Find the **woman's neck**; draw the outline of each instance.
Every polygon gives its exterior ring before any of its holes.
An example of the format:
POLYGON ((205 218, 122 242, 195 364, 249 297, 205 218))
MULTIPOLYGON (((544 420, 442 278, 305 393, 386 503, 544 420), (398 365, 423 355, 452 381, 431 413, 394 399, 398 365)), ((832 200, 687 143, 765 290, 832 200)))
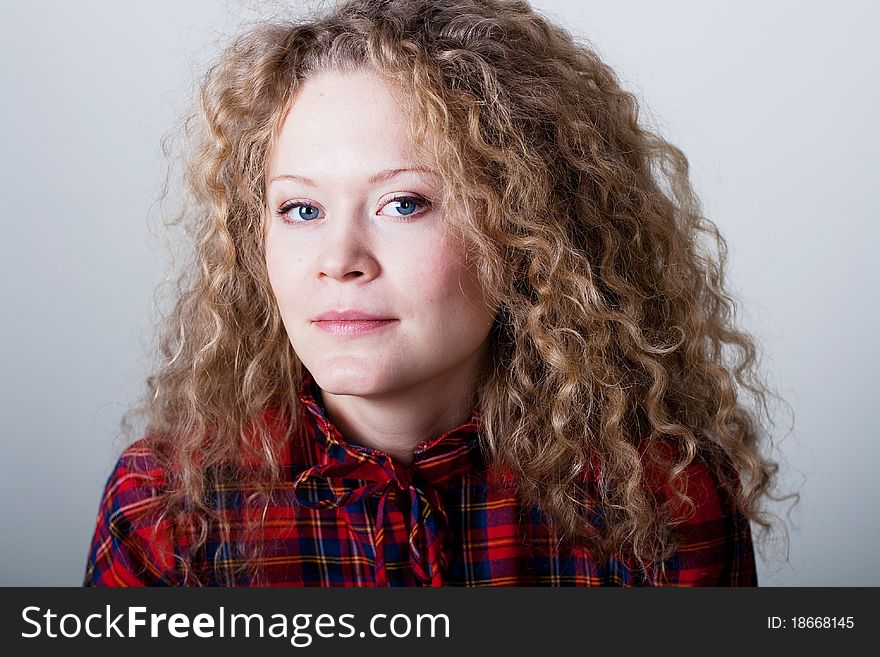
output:
POLYGON ((466 421, 474 406, 479 367, 464 367, 440 377, 385 394, 365 396, 332 394, 322 390, 321 395, 328 417, 347 441, 387 452, 396 462, 406 465, 412 464, 414 451, 422 441, 440 436, 466 421))

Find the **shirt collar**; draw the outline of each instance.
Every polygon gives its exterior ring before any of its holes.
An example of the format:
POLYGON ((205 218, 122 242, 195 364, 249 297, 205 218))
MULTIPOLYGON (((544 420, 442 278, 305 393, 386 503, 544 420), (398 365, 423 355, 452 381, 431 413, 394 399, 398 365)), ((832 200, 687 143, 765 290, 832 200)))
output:
POLYGON ((412 464, 407 466, 397 463, 384 451, 348 442, 328 417, 320 397, 320 391, 310 373, 306 372, 299 394, 299 400, 317 430, 312 432, 321 465, 332 465, 335 472, 347 471, 352 478, 362 478, 376 480, 394 480, 402 488, 408 487, 414 475, 423 483, 438 485, 448 480, 472 471, 479 458, 479 433, 482 426, 482 419, 478 408, 474 407, 465 421, 441 435, 423 440, 417 446, 412 464))

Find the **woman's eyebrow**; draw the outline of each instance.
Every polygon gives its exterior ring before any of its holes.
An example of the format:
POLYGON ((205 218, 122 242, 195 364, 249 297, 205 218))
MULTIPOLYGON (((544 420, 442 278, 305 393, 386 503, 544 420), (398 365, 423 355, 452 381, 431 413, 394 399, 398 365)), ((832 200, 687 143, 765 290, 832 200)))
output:
MULTIPOLYGON (((427 174, 433 176, 438 174, 434 171, 423 167, 403 167, 401 168, 392 168, 382 170, 371 175, 368 181, 371 184, 387 181, 396 176, 405 173, 414 172, 427 174)), ((317 183, 313 179, 295 174, 281 174, 273 177, 269 180, 269 184, 281 180, 290 180, 295 182, 299 182, 310 187, 318 187, 317 183)))

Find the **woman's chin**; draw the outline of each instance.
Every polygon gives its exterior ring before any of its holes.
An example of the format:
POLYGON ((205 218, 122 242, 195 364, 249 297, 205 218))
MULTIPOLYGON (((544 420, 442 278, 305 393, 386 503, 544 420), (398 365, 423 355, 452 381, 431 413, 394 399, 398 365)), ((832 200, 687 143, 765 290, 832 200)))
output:
POLYGON ((337 395, 370 396, 386 393, 395 388, 396 378, 374 367, 339 366, 320 368, 310 370, 318 386, 326 393, 337 395))

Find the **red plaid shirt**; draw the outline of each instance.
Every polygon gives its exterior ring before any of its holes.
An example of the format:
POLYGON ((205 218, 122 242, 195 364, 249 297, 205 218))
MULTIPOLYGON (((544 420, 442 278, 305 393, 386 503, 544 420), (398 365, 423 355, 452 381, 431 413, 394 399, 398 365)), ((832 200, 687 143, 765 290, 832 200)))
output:
MULTIPOLYGON (((411 466, 401 466, 384 452, 344 441, 307 384, 300 396, 307 420, 304 440, 291 440, 283 455, 284 488, 267 510, 261 535, 263 583, 275 586, 433 586, 532 585, 570 586, 701 585, 757 585, 750 525, 718 487, 706 466, 695 461, 688 470, 688 493, 698 503, 696 514, 676 529, 679 547, 663 567, 644 577, 628 559, 594 560, 588 549, 559 544, 552 526, 537 509, 523 506, 512 480, 491 474, 476 445, 481 419, 476 410, 465 424, 418 446, 411 466)), ((185 584, 178 558, 190 539, 168 519, 155 520, 165 475, 142 440, 124 451, 106 485, 84 579, 87 586, 172 586, 185 584)), ((200 553, 201 566, 194 564, 210 585, 248 586, 250 581, 237 552, 214 529, 200 553)), ((232 542, 243 541, 242 491, 225 484, 213 488, 216 505, 230 522, 232 542)))

